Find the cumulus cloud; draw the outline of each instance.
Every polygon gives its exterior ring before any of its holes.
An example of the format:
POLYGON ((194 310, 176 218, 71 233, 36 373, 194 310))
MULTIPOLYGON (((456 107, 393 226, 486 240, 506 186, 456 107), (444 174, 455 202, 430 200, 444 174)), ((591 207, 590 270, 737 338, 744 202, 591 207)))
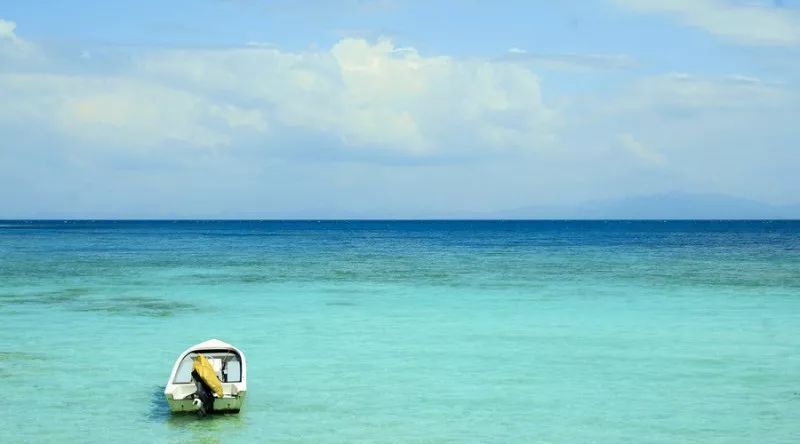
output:
POLYGON ((800 14, 794 11, 750 2, 732 2, 728 0, 611 0, 616 4, 638 12, 667 14, 674 17, 686 25, 702 29, 711 34, 730 41, 743 44, 758 45, 792 46, 800 44, 800 14))
POLYGON ((261 147, 268 150, 274 143, 271 128, 283 133, 311 132, 335 141, 352 152, 384 152, 405 156, 430 156, 444 153, 472 155, 483 152, 540 149, 555 140, 557 117, 543 102, 540 81, 530 69, 515 64, 482 60, 465 60, 441 56, 423 56, 413 48, 401 48, 386 40, 343 39, 328 50, 291 52, 261 46, 214 50, 155 50, 135 56, 131 68, 112 76, 15 73, 0 77, 4 90, 0 118, 48 121, 71 137, 124 145, 132 143, 150 145, 178 140, 198 147, 231 145, 246 132, 263 134, 261 147))
POLYGON ((29 42, 19 37, 16 33, 16 23, 11 21, 0 18, 0 61, 4 58, 21 58, 33 55, 35 47, 29 42))
POLYGON ((139 61, 139 72, 151 79, 165 79, 176 84, 189 84, 191 89, 207 95, 224 95, 243 102, 260 104, 278 124, 288 127, 304 127, 336 138, 348 146, 421 155, 461 149, 538 149, 554 137, 555 114, 543 103, 539 78, 528 68, 506 63, 435 56, 425 57, 413 48, 397 48, 388 40, 371 41, 347 38, 340 41, 327 51, 293 53, 267 48, 256 48, 210 51, 168 51, 149 55, 139 61))

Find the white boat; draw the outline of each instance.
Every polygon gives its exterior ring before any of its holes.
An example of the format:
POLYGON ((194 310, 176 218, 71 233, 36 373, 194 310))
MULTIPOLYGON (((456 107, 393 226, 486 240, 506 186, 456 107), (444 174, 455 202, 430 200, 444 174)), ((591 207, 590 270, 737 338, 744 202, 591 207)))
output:
POLYGON ((215 411, 220 412, 238 412, 242 407, 247 390, 246 381, 246 363, 244 354, 234 346, 217 339, 211 339, 189 348, 180 354, 173 367, 164 391, 171 412, 196 412, 203 414, 215 411), (221 382, 221 390, 217 393, 195 370, 195 361, 203 361, 203 365, 209 365, 208 372, 212 370, 218 381, 210 381, 212 387, 221 382), (198 356, 206 357, 207 362, 198 356))

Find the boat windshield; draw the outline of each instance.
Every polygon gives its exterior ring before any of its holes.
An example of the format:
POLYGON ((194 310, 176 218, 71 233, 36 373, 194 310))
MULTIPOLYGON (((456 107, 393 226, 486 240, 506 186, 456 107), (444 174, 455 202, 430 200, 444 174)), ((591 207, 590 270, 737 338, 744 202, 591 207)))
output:
MULTIPOLYGON (((224 350, 211 350, 201 352, 209 361, 212 365, 220 381, 224 383, 241 382, 241 361, 239 355, 232 351, 224 350)), ((192 382, 193 360, 199 354, 196 352, 191 352, 182 359, 174 378, 173 383, 179 384, 192 382)))

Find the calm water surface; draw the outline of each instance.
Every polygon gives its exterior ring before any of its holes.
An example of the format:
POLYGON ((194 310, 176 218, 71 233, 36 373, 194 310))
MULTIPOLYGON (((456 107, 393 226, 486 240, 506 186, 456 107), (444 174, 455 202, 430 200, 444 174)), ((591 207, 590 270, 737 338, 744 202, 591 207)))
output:
POLYGON ((0 442, 557 442, 696 442, 701 443, 800 442, 800 222, 239 222, 85 222, 1 221, 0 228, 0 379, 4 382, 0 442), (215 336, 241 348, 248 357, 249 395, 242 414, 203 419, 170 416, 161 392, 175 358, 187 346, 215 336))

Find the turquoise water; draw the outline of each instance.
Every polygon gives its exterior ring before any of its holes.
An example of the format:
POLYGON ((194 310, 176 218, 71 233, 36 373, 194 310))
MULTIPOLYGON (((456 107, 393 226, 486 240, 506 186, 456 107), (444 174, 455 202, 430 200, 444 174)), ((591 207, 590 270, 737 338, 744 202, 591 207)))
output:
POLYGON ((564 442, 741 442, 800 443, 800 222, 38 222, 0 222, 0 378, 3 388, 0 442, 564 442), (248 356, 249 394, 242 414, 203 419, 170 416, 161 393, 175 358, 185 347, 212 337, 235 344, 248 356))

